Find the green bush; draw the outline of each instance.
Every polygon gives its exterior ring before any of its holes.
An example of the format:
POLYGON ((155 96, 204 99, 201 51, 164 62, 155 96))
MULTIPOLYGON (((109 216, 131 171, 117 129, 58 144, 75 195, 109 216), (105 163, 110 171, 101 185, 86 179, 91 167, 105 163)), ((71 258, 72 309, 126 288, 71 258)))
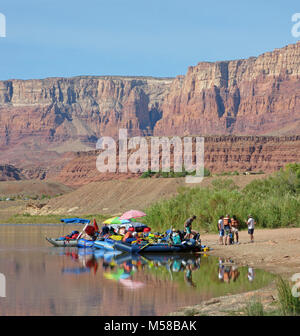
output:
MULTIPOLYGON (((172 171, 168 172, 158 171, 160 172, 154 172, 150 170, 147 171, 141 174, 140 178, 149 178, 153 177, 160 178, 175 178, 184 177, 188 175, 195 175, 196 172, 195 171, 191 172, 187 172, 184 168, 182 172, 176 172, 172 171)), ((211 176, 211 172, 208 169, 204 168, 204 177, 206 177, 211 176)))
POLYGON ((277 288, 280 307, 281 313, 283 315, 300 315, 300 300, 298 297, 294 297, 292 294, 291 288, 290 288, 289 284, 280 277, 279 277, 277 281, 277 288))
POLYGON ((201 228, 210 231, 217 231, 217 221, 220 216, 228 213, 231 215, 236 215, 242 228, 246 227, 245 221, 249 213, 253 215, 258 227, 268 228, 289 227, 300 227, 300 188, 298 187, 300 179, 296 170, 290 168, 286 168, 268 178, 261 180, 256 180, 247 185, 244 189, 239 189, 232 180, 217 179, 213 182, 211 187, 207 187, 181 188, 179 194, 173 198, 157 202, 147 209, 147 223, 157 230, 166 229, 173 227, 182 228, 185 220, 192 215, 197 215, 197 220, 193 226, 196 230, 201 228))

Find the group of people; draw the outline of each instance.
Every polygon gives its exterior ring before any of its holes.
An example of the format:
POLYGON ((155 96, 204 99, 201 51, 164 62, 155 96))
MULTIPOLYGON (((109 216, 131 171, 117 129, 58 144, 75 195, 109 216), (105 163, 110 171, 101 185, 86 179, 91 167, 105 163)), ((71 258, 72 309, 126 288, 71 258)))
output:
MULTIPOLYGON (((236 216, 234 214, 232 217, 228 214, 225 216, 221 216, 218 221, 219 241, 219 245, 224 245, 239 244, 239 228, 240 224, 236 216)), ((196 232, 192 230, 192 222, 197 218, 194 214, 193 216, 187 219, 184 224, 185 231, 186 233, 185 238, 192 238, 195 236, 196 232)), ((248 233, 250 236, 250 242, 254 242, 254 235, 255 221, 252 215, 249 214, 246 223, 248 227, 248 233)))
MULTIPOLYGON (((235 244, 233 243, 239 244, 239 226, 240 224, 236 216, 234 214, 231 218, 229 214, 228 213, 225 217, 221 216, 218 221, 219 239, 219 244, 222 245, 226 245, 235 244), (223 243, 223 239, 225 240, 223 243)), ((250 236, 250 242, 254 242, 254 233, 255 221, 253 217, 249 213, 247 221, 245 221, 248 227, 248 233, 250 236)))
POLYGON ((105 225, 102 229, 101 236, 104 237, 108 237, 112 235, 120 237, 118 238, 124 242, 130 243, 134 241, 144 239, 142 238, 147 238, 151 233, 151 228, 149 227, 138 227, 134 228, 133 226, 126 227, 126 225, 122 225, 116 228, 117 229, 109 228, 109 227, 105 225))

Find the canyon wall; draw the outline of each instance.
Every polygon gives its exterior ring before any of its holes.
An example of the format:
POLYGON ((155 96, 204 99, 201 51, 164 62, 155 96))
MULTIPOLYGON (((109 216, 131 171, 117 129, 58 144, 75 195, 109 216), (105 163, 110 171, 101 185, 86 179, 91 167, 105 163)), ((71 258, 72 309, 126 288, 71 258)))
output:
MULTIPOLYGON (((209 169, 212 173, 221 173, 227 171, 250 172, 257 173, 262 171, 266 173, 277 171, 288 163, 300 162, 300 136, 283 136, 279 137, 271 136, 230 136, 206 136, 204 142, 204 156, 205 168, 209 169)), ((53 179, 65 184, 73 186, 87 184, 91 182, 119 179, 138 178, 142 173, 135 174, 129 171, 126 173, 120 173, 118 167, 118 158, 117 160, 116 173, 101 173, 97 170, 96 165, 97 156, 101 153, 98 149, 94 151, 82 152, 74 153, 72 158, 53 179)), ((148 148, 151 149, 149 138, 148 140, 148 148)), ((172 166, 173 158, 171 154, 171 168, 172 166)), ((129 158, 134 151, 128 153, 129 158)), ((160 161, 163 158, 160 152, 160 161)), ((150 157, 148 163, 150 170, 150 157)))
POLYGON ((161 104, 168 91, 172 79, 165 78, 123 77, 89 77, 62 78, 51 78, 40 80, 14 80, 0 81, 0 149, 9 148, 29 138, 34 138, 35 142, 42 145, 46 143, 60 145, 69 140, 73 141, 75 148, 77 139, 84 143, 95 143, 96 139, 103 135, 116 136, 119 128, 127 128, 130 135, 145 135, 152 134, 156 121, 161 118, 161 104))
POLYGON ((186 76, 178 76, 172 83, 169 94, 162 105, 163 114, 162 119, 157 122, 154 131, 154 135, 182 135, 191 134, 214 135, 226 134, 247 135, 272 134, 270 135, 299 134, 300 120, 300 40, 297 44, 289 45, 284 48, 265 53, 258 57, 253 57, 243 60, 228 61, 212 63, 202 62, 193 67, 189 67, 186 76))
POLYGON ((189 67, 187 75, 174 78, 130 77, 119 77, 105 76, 101 77, 85 76, 69 78, 50 78, 39 80, 12 80, 0 81, 0 149, 10 148, 19 143, 28 144, 29 139, 42 146, 57 148, 61 151, 86 149, 84 145, 92 145, 101 135, 117 136, 119 128, 127 128, 130 136, 137 135, 184 135, 188 134, 215 135, 225 134, 246 135, 270 134, 275 135, 297 134, 300 124, 300 42, 261 55, 243 60, 225 61, 212 63, 202 62, 195 66, 189 67), (69 146, 63 146, 69 140, 69 146))
MULTIPOLYGON (((189 68, 186 75, 173 78, 99 76, 84 76, 69 78, 50 78, 38 80, 13 80, 0 81, 0 163, 13 165, 22 169, 27 177, 44 179, 48 176, 69 176, 66 180, 74 174, 74 181, 78 180, 79 169, 87 169, 89 175, 95 168, 94 157, 91 162, 91 168, 86 168, 89 163, 81 163, 82 158, 90 159, 93 155, 85 152, 95 148, 95 142, 103 135, 117 137, 119 128, 127 128, 129 137, 137 135, 147 136, 160 135, 206 135, 206 141, 206 166, 214 171, 230 169, 250 169, 275 170, 286 162, 299 161, 299 142, 298 137, 300 126, 300 42, 293 44, 249 59, 217 62, 203 62, 189 68), (242 136, 268 135, 272 137, 265 138, 257 137, 238 138, 242 136), (79 152, 77 159, 72 152, 79 152)), ((88 181, 100 178, 96 175, 92 177, 85 175, 88 181)))
POLYGON ((22 180, 26 179, 25 175, 23 174, 21 170, 17 168, 12 165, 0 165, 0 181, 9 181, 22 180))

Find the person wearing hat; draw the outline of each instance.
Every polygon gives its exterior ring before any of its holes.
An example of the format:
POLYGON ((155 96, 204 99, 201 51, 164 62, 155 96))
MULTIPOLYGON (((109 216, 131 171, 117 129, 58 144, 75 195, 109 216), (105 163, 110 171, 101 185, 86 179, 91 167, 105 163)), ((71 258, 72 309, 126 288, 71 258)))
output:
POLYGON ((248 220, 245 222, 248 226, 248 233, 250 236, 250 242, 253 243, 254 241, 254 235, 255 221, 251 214, 248 215, 248 220))

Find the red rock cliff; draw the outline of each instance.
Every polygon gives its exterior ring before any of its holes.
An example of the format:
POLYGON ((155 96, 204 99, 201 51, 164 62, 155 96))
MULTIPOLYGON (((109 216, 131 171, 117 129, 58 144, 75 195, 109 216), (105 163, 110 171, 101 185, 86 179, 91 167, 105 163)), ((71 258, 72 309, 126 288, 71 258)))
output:
POLYGON ((102 135, 114 136, 118 134, 118 128, 128 128, 130 135, 144 135, 151 134, 155 123, 161 116, 161 104, 165 95, 168 91, 172 79, 135 77, 76 77, 72 78, 51 78, 40 80, 16 80, 0 81, 0 148, 7 148, 33 137, 36 143, 52 143, 61 144, 67 140, 91 142, 102 135))
POLYGON ((247 135, 270 134, 278 135, 283 134, 299 134, 300 118, 300 41, 296 44, 292 45, 263 54, 257 58, 253 57, 249 59, 211 63, 200 63, 196 66, 190 67, 185 77, 179 75, 171 85, 170 92, 162 105, 163 115, 156 125, 153 134, 162 135, 174 135, 197 134, 209 135, 224 134, 247 135))

